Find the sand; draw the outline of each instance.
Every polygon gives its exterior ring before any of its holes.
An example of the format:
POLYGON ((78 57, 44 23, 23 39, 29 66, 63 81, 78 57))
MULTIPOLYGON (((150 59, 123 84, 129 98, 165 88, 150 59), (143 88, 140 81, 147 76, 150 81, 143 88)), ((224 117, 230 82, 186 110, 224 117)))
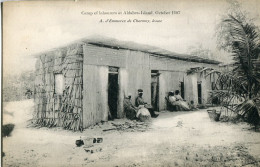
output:
POLYGON ((2 160, 4 166, 24 166, 28 167, 45 166, 62 167, 71 166, 75 167, 80 166, 104 166, 108 167, 125 166, 207 166, 260 166, 260 133, 255 131, 246 123, 241 123, 235 124, 227 122, 214 122, 210 120, 206 110, 202 110, 189 112, 160 112, 160 116, 152 121, 148 129, 143 132, 131 129, 125 130, 114 130, 103 132, 104 129, 113 128, 112 123, 123 123, 127 121, 126 119, 121 119, 94 126, 81 132, 76 132, 65 130, 61 128, 28 128, 26 121, 31 118, 34 104, 32 100, 26 100, 24 101, 4 103, 4 110, 3 115, 4 119, 3 123, 14 123, 16 126, 10 137, 3 137, 3 151, 6 153, 2 160), (74 141, 81 138, 92 137, 99 137, 103 138, 103 143, 94 143, 92 148, 83 148, 87 146, 77 147, 74 141))

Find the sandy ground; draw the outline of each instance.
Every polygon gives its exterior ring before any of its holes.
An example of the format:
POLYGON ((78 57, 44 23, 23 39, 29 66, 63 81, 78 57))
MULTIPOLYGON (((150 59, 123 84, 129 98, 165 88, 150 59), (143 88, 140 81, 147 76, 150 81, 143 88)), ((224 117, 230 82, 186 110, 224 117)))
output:
MULTIPOLYGON (((3 138, 3 150, 6 154, 3 158, 3 166, 49 166, 71 166, 75 167, 80 166, 114 166, 112 167, 121 166, 185 166, 260 166, 260 132, 254 132, 248 124, 244 123, 234 124, 230 123, 212 122, 205 110, 189 112, 161 112, 159 117, 152 120, 150 127, 145 132, 135 131, 121 131, 113 130, 105 132, 102 130, 111 128, 111 122, 97 125, 82 132, 75 132, 64 130, 60 128, 42 128, 38 129, 34 128, 26 128, 26 121, 31 117, 31 113, 33 109, 33 101, 28 100, 24 101, 4 103, 4 124, 9 123, 15 123, 16 126, 11 136, 3 138), (91 148, 76 147, 75 140, 81 137, 102 137, 104 142, 95 144, 91 148), (93 153, 89 152, 89 148, 93 153)), ((126 121, 124 118, 113 122, 122 122, 126 121)))

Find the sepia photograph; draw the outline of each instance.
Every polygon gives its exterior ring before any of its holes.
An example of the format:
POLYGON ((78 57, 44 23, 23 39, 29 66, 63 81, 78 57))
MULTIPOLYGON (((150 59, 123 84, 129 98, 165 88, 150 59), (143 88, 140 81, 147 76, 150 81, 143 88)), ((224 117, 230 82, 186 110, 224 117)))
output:
POLYGON ((80 167, 84 166, 97 167, 204 167, 260 167, 260 0, 168 0, 164 1, 152 0, 100 0, 96 1, 86 0, 71 0, 35 1, 28 1, 6 1, 1 3, 2 11, 2 109, 1 136, 2 141, 1 162, 3 167, 80 167))

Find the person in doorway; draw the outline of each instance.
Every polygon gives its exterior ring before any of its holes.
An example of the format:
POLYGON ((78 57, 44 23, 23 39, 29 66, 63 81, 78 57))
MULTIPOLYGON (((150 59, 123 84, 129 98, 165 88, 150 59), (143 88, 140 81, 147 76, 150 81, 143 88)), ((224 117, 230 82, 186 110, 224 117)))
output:
POLYGON ((131 120, 134 120, 136 117, 136 113, 137 115, 138 108, 133 105, 131 101, 131 96, 133 95, 129 94, 128 94, 127 98, 126 96, 123 102, 124 106, 124 111, 125 113, 127 118, 131 120))
POLYGON ((189 111, 190 110, 189 106, 180 95, 179 92, 180 94, 179 90, 176 90, 175 93, 175 95, 174 95, 176 99, 176 105, 178 106, 178 110, 183 111, 189 111))
POLYGON ((143 97, 143 91, 142 89, 138 89, 138 97, 136 99, 136 107, 139 107, 140 105, 144 105, 144 107, 148 109, 152 118, 156 118, 160 115, 159 114, 155 114, 153 107, 149 104, 143 100, 142 95, 143 97))

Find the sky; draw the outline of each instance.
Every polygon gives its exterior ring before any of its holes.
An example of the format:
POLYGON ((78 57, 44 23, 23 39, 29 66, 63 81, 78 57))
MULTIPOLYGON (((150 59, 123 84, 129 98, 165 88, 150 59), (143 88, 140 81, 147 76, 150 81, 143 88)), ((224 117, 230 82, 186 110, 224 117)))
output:
MULTIPOLYGON (((225 15, 228 5, 227 0, 199 0, 195 1, 187 0, 179 1, 175 0, 163 1, 104 1, 79 1, 40 1, 36 2, 30 1, 24 1, 4 2, 3 13, 3 70, 4 76, 16 74, 29 70, 34 70, 35 62, 35 54, 65 45, 81 38, 96 35, 105 36, 124 41, 130 41, 155 46, 175 52, 180 53, 189 53, 189 48, 193 46, 201 45, 206 49, 213 51, 213 58, 224 62, 228 62, 232 59, 223 52, 216 49, 216 39, 214 35, 216 31, 216 27, 219 23, 222 15, 225 15), (180 11, 180 14, 168 15, 155 14, 151 15, 87 15, 81 13, 90 13, 95 11, 114 12, 133 11, 137 12, 144 11, 162 12, 173 11, 180 11), (105 20, 109 19, 120 20, 128 19, 149 20, 155 19, 163 21, 159 23, 99 23, 100 19, 105 20)), ((250 0, 246 1, 242 1, 242 7, 254 16, 260 15, 259 9, 260 1, 256 0, 250 0)), ((259 25, 259 16, 255 22, 259 25)))

